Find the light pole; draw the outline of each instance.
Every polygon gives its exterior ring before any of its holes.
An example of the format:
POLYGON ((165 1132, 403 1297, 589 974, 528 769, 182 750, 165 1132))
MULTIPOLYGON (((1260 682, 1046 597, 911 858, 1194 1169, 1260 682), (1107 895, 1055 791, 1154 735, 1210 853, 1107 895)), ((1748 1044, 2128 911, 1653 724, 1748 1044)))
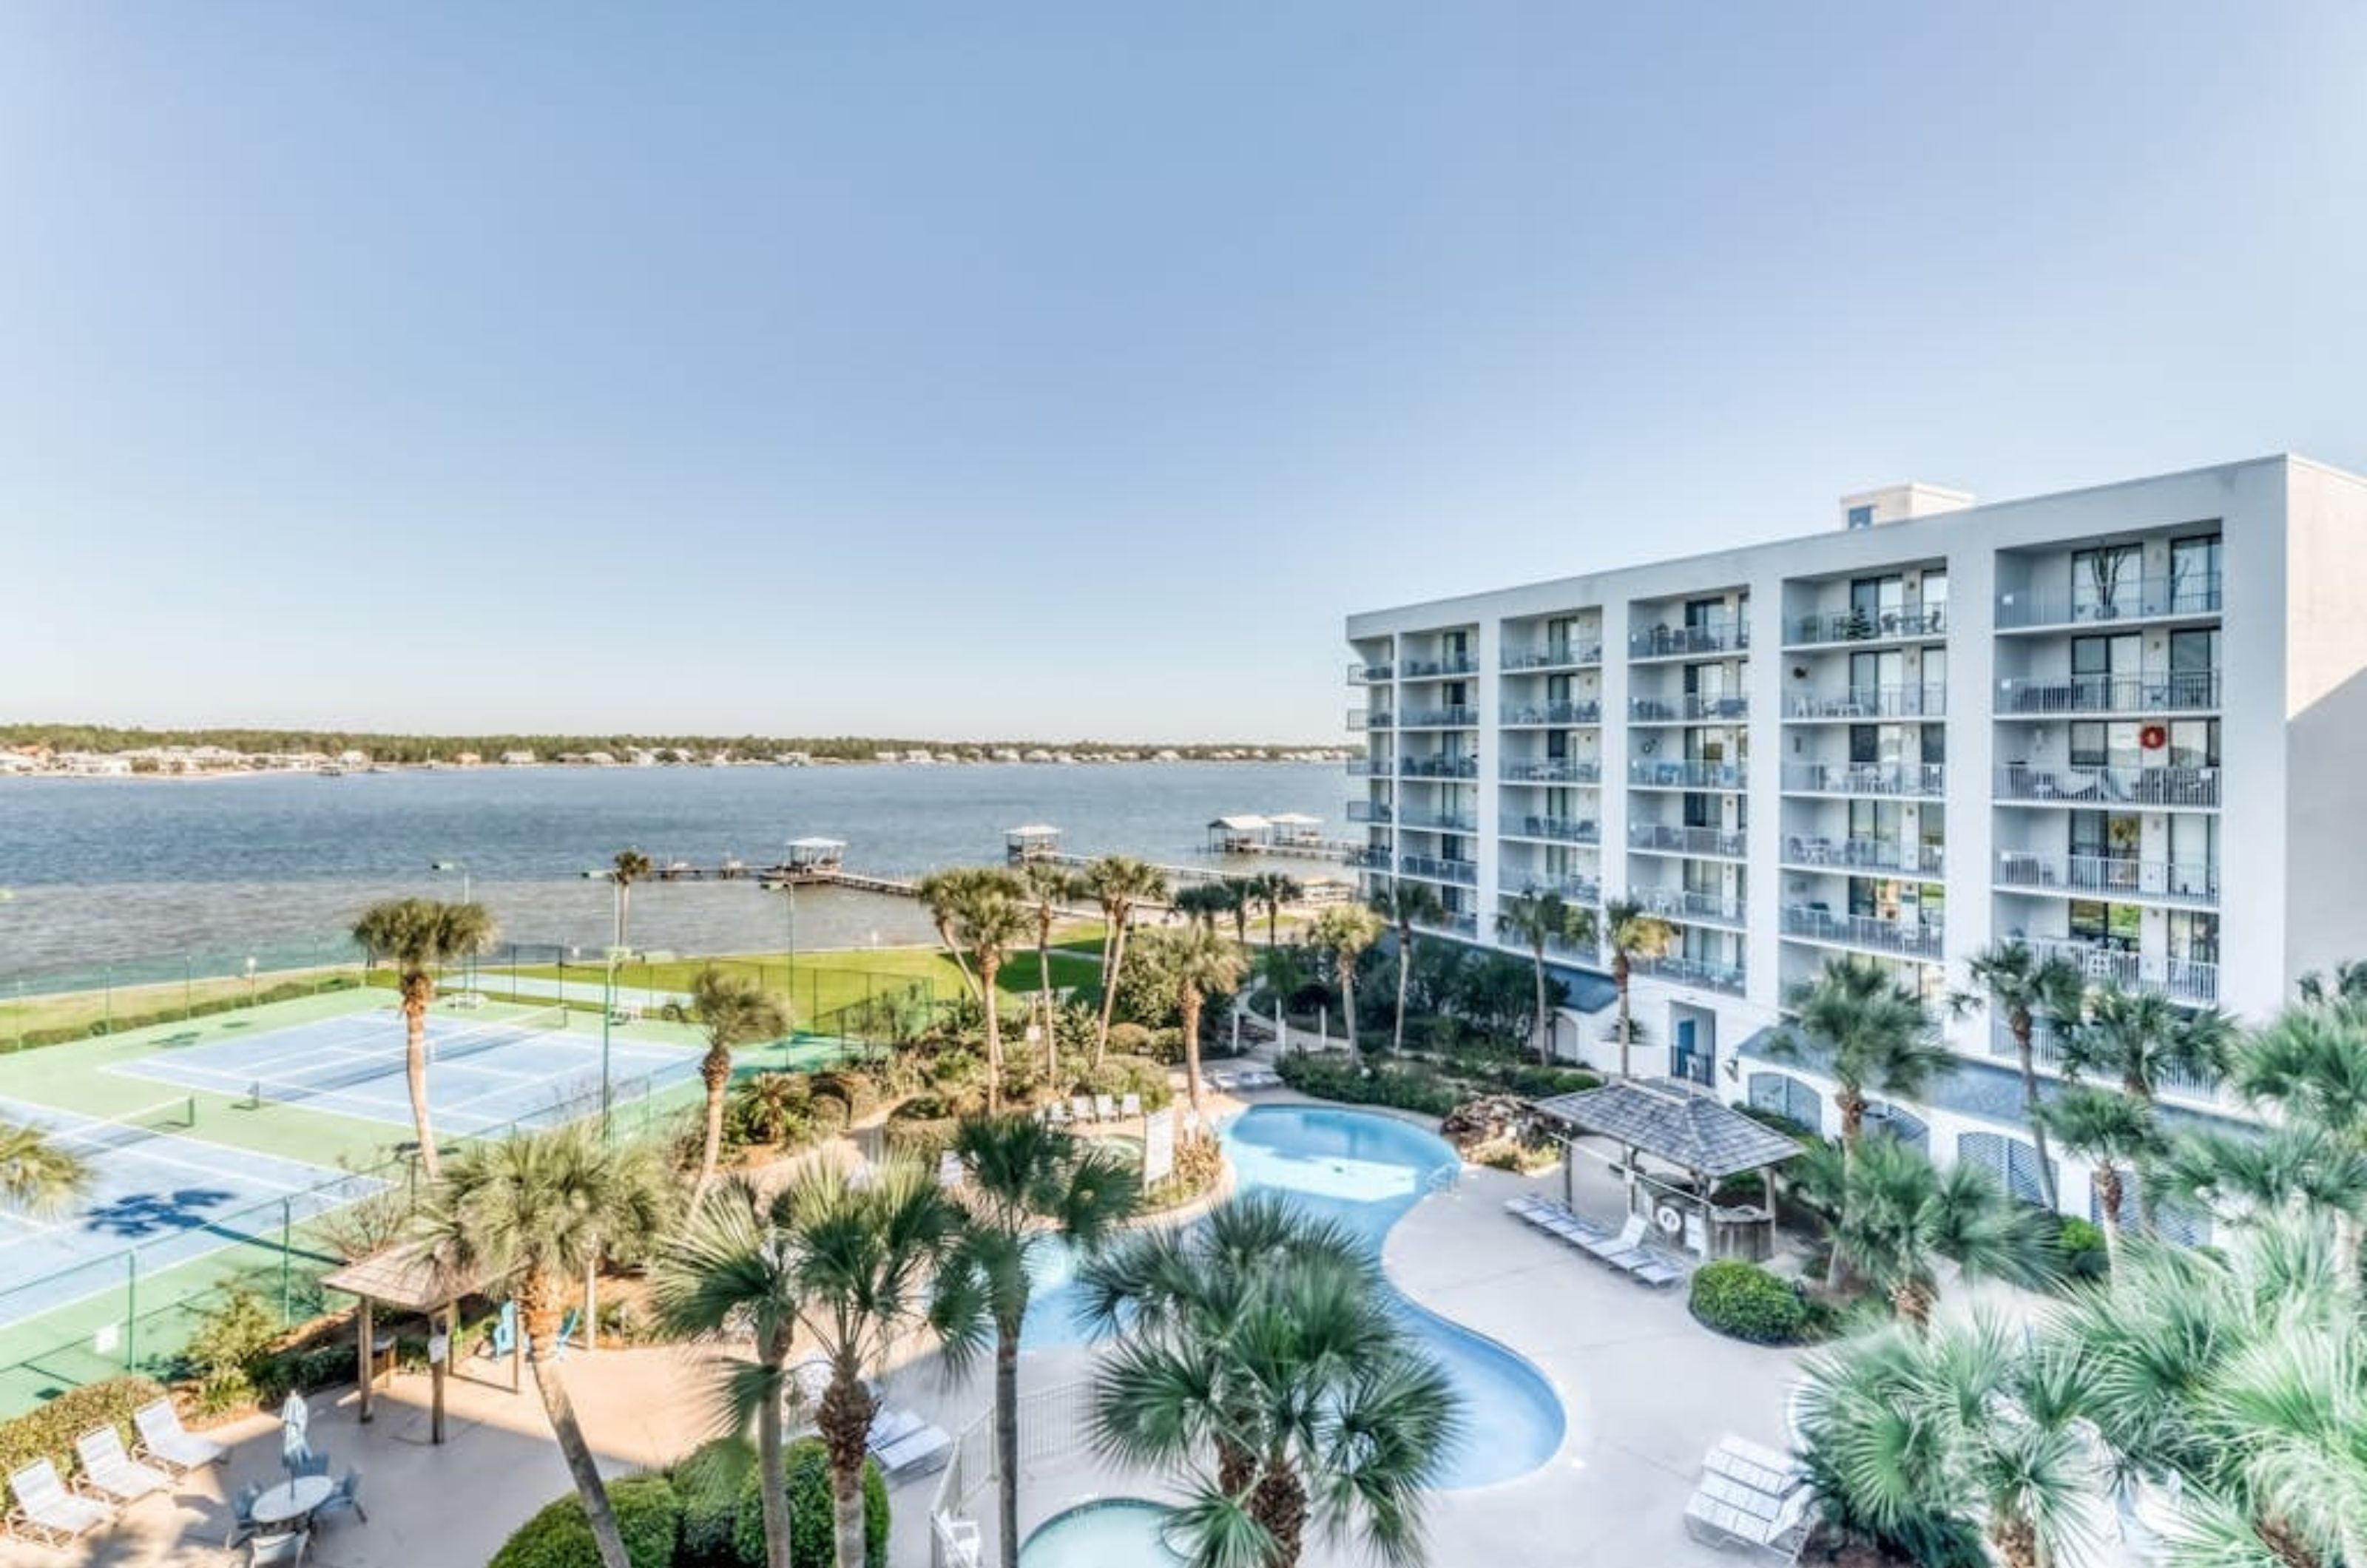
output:
MULTIPOLYGON (((472 902, 471 892, 472 888, 470 873, 466 862, 459 859, 439 859, 430 863, 430 873, 459 871, 463 878, 462 903, 472 902)), ((465 987, 473 993, 477 988, 476 956, 472 951, 465 959, 465 987)))
POLYGON ((257 958, 250 954, 244 962, 244 971, 248 986, 250 1009, 255 1005, 257 958))

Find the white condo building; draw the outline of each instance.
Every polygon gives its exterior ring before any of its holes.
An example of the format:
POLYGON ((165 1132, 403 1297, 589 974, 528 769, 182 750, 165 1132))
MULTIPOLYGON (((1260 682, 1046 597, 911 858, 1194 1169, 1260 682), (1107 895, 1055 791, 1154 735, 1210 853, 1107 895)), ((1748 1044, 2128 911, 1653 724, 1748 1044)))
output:
MULTIPOLYGON (((2258 1021, 2292 998, 2298 977, 2367 951, 2367 479, 2294 457, 2277 457, 1996 504, 1910 484, 1845 498, 1840 526, 1801 538, 1356 615, 1346 625, 1368 759, 1352 764, 1350 816, 1370 836, 1364 874, 1431 882, 1450 909, 1440 934, 1527 953, 1493 935, 1497 908, 1527 889, 1549 889, 1598 910, 1606 896, 1640 899, 1677 928, 1676 948, 1633 981, 1640 1074, 1673 1076, 1832 1130, 1829 1081, 1765 1050, 1786 997, 1835 954, 1874 959, 1933 998, 1965 987, 1967 957, 2014 936, 2073 957, 2088 976, 2258 1021)), ((1943 1159, 1977 1158, 2025 1196, 2038 1190, 2009 1036, 1980 1012, 1945 1024, 1962 1065, 1923 1104, 1880 1108, 1890 1127, 1943 1159)), ((1565 1009, 1555 1025, 1562 1055, 1610 1066, 1608 1012, 1565 1009)), ((1602 1005, 1602 953, 1558 952, 1579 1000, 1602 1005)), ((2196 1116, 2237 1113, 2215 1084, 2180 1083, 2168 1104, 2196 1116)), ((2064 1209, 2091 1213, 2087 1171, 2057 1157, 2064 1209)))

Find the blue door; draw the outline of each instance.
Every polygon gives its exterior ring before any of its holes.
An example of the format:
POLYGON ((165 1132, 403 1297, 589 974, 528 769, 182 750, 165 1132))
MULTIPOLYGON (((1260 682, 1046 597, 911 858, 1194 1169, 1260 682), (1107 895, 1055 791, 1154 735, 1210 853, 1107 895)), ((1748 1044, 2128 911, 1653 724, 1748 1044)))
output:
POLYGON ((1673 1043, 1673 1072, 1678 1077, 1703 1084, 1713 1084, 1713 1064, 1709 1055, 1697 1053, 1698 1020, 1682 1019, 1675 1021, 1673 1043))

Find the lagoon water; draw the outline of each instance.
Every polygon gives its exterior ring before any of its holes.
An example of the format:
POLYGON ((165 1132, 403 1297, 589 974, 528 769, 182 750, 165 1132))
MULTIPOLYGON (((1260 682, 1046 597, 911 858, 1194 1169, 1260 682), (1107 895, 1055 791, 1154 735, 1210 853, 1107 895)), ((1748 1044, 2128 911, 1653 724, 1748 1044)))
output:
MULTIPOLYGON (((509 939, 597 948, 609 938, 611 891, 580 874, 632 843, 660 862, 773 863, 786 840, 813 834, 846 840, 850 868, 895 875, 1000 858, 1004 829, 1030 821, 1056 824, 1077 853, 1127 852, 1168 863, 1200 863, 1204 825, 1219 813, 1299 811, 1322 818, 1336 837, 1346 791, 1338 767, 1299 762, 1089 765, 842 766, 804 768, 486 769, 179 780, 0 779, 0 976, 119 960, 301 942, 338 931, 369 899, 408 894, 459 897, 459 875, 429 872, 432 860, 465 861, 476 897, 493 908, 509 939)), ((631 891, 633 943, 694 953, 780 946, 787 941, 787 901, 749 883, 650 883, 631 891)), ((910 900, 810 890, 798 897, 798 945, 812 948, 923 940, 928 928, 910 900)), ((1299 875, 1340 869, 1294 861, 1299 875)))

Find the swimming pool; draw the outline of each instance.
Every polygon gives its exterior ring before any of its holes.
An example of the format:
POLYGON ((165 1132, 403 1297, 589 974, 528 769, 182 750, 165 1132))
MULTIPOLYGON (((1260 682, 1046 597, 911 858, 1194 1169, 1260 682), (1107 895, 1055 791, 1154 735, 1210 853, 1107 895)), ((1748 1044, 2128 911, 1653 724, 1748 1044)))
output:
POLYGON ((1168 1510, 1159 1505, 1140 1499, 1116 1498, 1086 1504, 1061 1513, 1041 1526, 1027 1538, 1021 1551, 1022 1568, 1171 1568, 1185 1560, 1165 1544, 1161 1530, 1168 1510))
MULTIPOLYGON (((1443 1139, 1413 1124, 1370 1112, 1319 1106, 1264 1106, 1243 1112, 1222 1130, 1240 1189, 1287 1191, 1300 1206, 1343 1224, 1378 1254, 1389 1229, 1459 1166, 1459 1156, 1443 1139)), ((1449 1457, 1441 1485, 1456 1489, 1487 1484, 1522 1475, 1546 1462, 1559 1447, 1567 1422, 1560 1400, 1535 1367, 1499 1344, 1399 1297, 1398 1308, 1465 1397, 1466 1434, 1449 1457)), ((1022 1343, 1030 1349, 1077 1343, 1085 1338, 1069 1259, 1048 1251, 1039 1258, 1039 1273, 1022 1343)))

